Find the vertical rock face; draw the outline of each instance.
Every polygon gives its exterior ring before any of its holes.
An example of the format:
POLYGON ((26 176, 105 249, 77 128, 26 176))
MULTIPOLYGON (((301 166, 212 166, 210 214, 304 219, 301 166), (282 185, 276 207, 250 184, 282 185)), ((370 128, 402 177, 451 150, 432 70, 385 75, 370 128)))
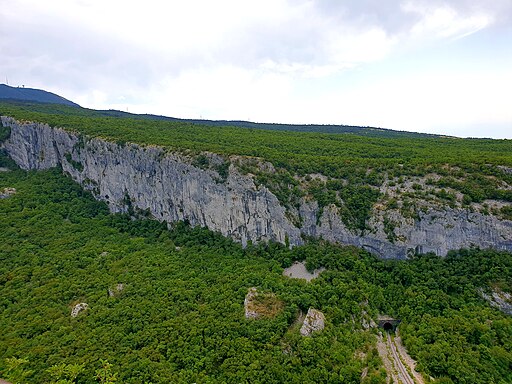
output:
POLYGON ((312 308, 309 308, 300 331, 301 335, 305 336, 309 336, 313 333, 323 330, 325 326, 325 318, 324 314, 320 311, 312 308))
MULTIPOLYGON (((328 240, 362 247, 384 258, 405 258, 409 252, 433 252, 443 256, 448 250, 474 246, 512 250, 512 222, 462 209, 441 208, 419 213, 419 218, 415 220, 396 219, 399 225, 395 231, 401 240, 393 243, 388 240, 379 219, 375 219, 373 232, 364 234, 351 232, 343 223, 336 207, 325 207, 319 221, 317 202, 304 199, 298 211, 302 221, 300 228, 294 225, 275 195, 263 186, 256 186, 251 175, 243 175, 232 164, 225 179, 213 169, 202 169, 193 165, 192 159, 179 153, 167 153, 163 148, 130 144, 118 144, 99 139, 91 139, 75 133, 37 123, 21 123, 9 117, 1 117, 2 125, 11 127, 11 136, 3 145, 15 162, 23 169, 44 169, 59 166, 75 180, 94 194, 97 199, 107 202, 112 212, 124 212, 132 209, 150 212, 156 219, 170 223, 182 220, 217 231, 243 243, 271 240, 292 245, 302 244, 302 235, 321 237, 328 240)), ((207 154, 212 162, 223 163, 224 159, 216 154, 207 154)))
POLYGON ((87 139, 66 131, 35 123, 21 124, 10 118, 2 117, 2 123, 11 127, 11 138, 3 145, 15 162, 23 169, 47 169, 58 165, 75 180, 91 191, 99 199, 107 202, 112 212, 124 212, 130 206, 151 213, 156 219, 168 222, 187 220, 193 225, 204 226, 240 241, 245 244, 249 241, 267 241, 272 240, 284 243, 287 236, 292 245, 300 244, 300 230, 292 225, 285 216, 285 210, 274 195, 265 187, 257 188, 251 177, 242 175, 232 165, 224 182, 215 170, 204 170, 191 165, 191 159, 176 153, 166 154, 163 148, 143 147, 133 144, 120 145, 97 139, 87 139))

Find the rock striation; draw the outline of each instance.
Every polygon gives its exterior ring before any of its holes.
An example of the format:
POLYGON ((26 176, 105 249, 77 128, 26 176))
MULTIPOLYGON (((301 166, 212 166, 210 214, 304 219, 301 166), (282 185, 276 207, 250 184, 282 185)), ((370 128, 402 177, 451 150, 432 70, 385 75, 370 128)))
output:
POLYGON ((300 331, 302 336, 309 336, 313 333, 323 330, 325 326, 325 318, 324 314, 320 311, 312 308, 309 308, 300 331))
MULTIPOLYGON (((59 166, 76 181, 92 192, 97 199, 105 201, 113 212, 127 212, 133 209, 148 212, 156 219, 167 222, 187 221, 192 225, 203 226, 239 241, 245 246, 248 242, 275 241, 293 246, 301 244, 304 235, 361 247, 383 258, 406 258, 410 252, 430 252, 444 256, 449 250, 474 246, 512 251, 512 222, 461 208, 435 208, 419 212, 416 219, 396 218, 397 225, 395 232, 400 241, 390 242, 383 229, 382 219, 375 215, 371 224, 374 230, 364 233, 350 231, 342 222, 339 211, 335 206, 325 207, 321 216, 316 201, 304 198, 296 212, 301 217, 300 225, 290 219, 285 208, 268 188, 256 184, 252 175, 239 172, 238 168, 231 164, 226 175, 221 175, 213 168, 203 169, 196 165, 191 157, 182 153, 168 152, 164 148, 126 143, 116 143, 98 138, 89 138, 77 133, 39 123, 21 122, 9 117, 1 116, 2 124, 11 128, 11 136, 2 146, 22 169, 46 169, 59 166)), ((222 164, 229 159, 210 153, 205 153, 211 163, 222 164)))

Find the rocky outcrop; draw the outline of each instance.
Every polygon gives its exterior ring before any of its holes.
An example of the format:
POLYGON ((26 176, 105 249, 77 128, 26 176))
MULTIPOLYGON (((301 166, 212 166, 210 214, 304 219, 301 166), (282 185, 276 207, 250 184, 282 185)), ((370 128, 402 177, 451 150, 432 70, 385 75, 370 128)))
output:
MULTIPOLYGON (((240 174, 234 166, 230 166, 227 178, 223 181, 216 170, 202 169, 193 165, 190 157, 176 153, 166 153, 162 147, 144 147, 134 144, 121 145, 98 139, 88 139, 62 129, 55 129, 43 124, 29 123, 21 124, 9 118, 2 117, 2 123, 11 127, 11 136, 4 146, 15 162, 23 169, 45 169, 61 165, 63 170, 89 190, 99 199, 107 202, 112 212, 126 212, 130 207, 143 211, 149 211, 156 219, 170 223, 185 219, 192 225, 203 226, 231 237, 245 244, 249 241, 267 241, 272 240, 284 243, 287 237, 292 245, 301 243, 300 230, 292 225, 285 215, 285 209, 266 187, 257 187, 251 177, 240 174)), ((209 154, 212 161, 224 161, 220 156, 209 154)))
POLYGON ((250 319, 254 319, 259 317, 260 315, 256 310, 254 303, 255 300, 258 294, 257 289, 254 287, 250 287, 244 301, 245 318, 250 319))
POLYGON ((120 284, 116 284, 114 287, 108 288, 108 296, 111 297, 116 297, 124 290, 125 286, 123 283, 118 283, 120 284))
POLYGON ((77 317, 80 313, 88 309, 88 304, 86 303, 77 303, 73 308, 71 312, 71 317, 73 318, 77 317))
POLYGON ((484 299, 488 301, 490 305, 498 309, 504 313, 508 315, 512 315, 512 295, 499 289, 496 288, 489 294, 482 290, 480 290, 480 293, 484 299))
POLYGON ((313 333, 323 330, 325 326, 325 318, 324 314, 320 311, 312 308, 309 308, 300 331, 302 336, 309 336, 313 333))
MULTIPOLYGON (((435 208, 419 212, 416 219, 396 218, 396 241, 391 242, 383 229, 382 218, 375 214, 370 224, 373 230, 365 233, 351 231, 344 225, 337 206, 325 207, 320 218, 318 204, 310 199, 303 199, 297 211, 301 221, 292 221, 285 208, 267 187, 256 185, 251 174, 244 175, 231 163, 226 175, 222 175, 213 167, 203 169, 195 164, 191 157, 180 153, 168 152, 163 148, 111 142, 97 138, 88 138, 73 132, 37 123, 22 123, 8 117, 1 117, 2 125, 11 127, 11 136, 2 146, 22 169, 44 169, 59 166, 75 180, 91 191, 97 199, 107 202, 112 212, 147 211, 156 219, 170 223, 182 220, 217 231, 242 243, 271 240, 292 245, 302 244, 304 235, 323 238, 330 241, 359 246, 384 258, 406 258, 409 252, 431 252, 444 256, 449 250, 473 246, 512 250, 512 222, 460 208, 435 208)), ((211 153, 204 153, 211 164, 223 165, 230 160, 211 153)))
POLYGON ((10 197, 16 193, 16 189, 15 188, 7 187, 0 190, 0 199, 6 198, 10 197))

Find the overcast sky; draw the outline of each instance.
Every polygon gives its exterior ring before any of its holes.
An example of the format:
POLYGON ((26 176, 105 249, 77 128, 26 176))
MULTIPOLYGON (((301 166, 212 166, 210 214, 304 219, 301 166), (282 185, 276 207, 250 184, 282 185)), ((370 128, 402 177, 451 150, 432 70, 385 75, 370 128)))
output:
POLYGON ((144 0, 0 0, 0 82, 52 91, 86 107, 107 109, 112 108, 137 113, 151 113, 184 118, 239 119, 261 122, 348 124, 476 137, 512 138, 512 0, 198 0, 176 1, 144 0))

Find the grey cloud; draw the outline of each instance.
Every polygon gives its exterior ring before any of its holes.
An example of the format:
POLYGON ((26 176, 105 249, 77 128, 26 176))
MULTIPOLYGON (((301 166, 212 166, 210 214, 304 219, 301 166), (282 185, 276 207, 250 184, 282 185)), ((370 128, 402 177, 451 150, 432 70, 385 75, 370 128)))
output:
POLYGON ((415 22, 414 18, 404 14, 401 9, 402 0, 350 0, 346 1, 326 0, 318 0, 317 5, 318 9, 325 17, 334 19, 341 23, 348 22, 363 26, 373 25, 382 28, 387 32, 392 34, 403 31, 415 22))
POLYGON ((471 0, 383 0, 348 0, 344 1, 332 0, 318 0, 315 3, 317 10, 327 18, 336 19, 340 22, 346 21, 360 24, 368 26, 369 24, 381 27, 388 33, 392 35, 406 31, 419 20, 420 16, 408 12, 404 12, 403 5, 409 2, 430 8, 442 6, 449 6, 464 15, 469 15, 475 12, 484 12, 495 17, 499 21, 504 22, 512 19, 512 2, 509 0, 495 0, 491 1, 471 0))
POLYGON ((149 54, 141 48, 132 47, 129 43, 102 36, 97 32, 67 24, 61 20, 55 20, 53 28, 43 28, 39 25, 21 22, 11 26, 8 34, 2 29, 0 65, 5 75, 11 78, 12 85, 18 85, 54 87, 62 89, 72 89, 77 92, 86 92, 96 88, 130 90, 146 87, 158 78, 158 70, 148 58, 149 54))
MULTIPOLYGON (((418 21, 421 16, 402 11, 403 0, 316 0, 301 3, 310 7, 307 14, 276 23, 265 20, 248 20, 246 26, 230 35, 216 48, 205 46, 190 47, 186 52, 165 52, 165 47, 158 53, 121 39, 102 35, 96 31, 72 24, 60 18, 32 22, 21 19, 14 23, 0 23, 0 68, 5 71, 0 76, 16 73, 16 81, 29 85, 37 82, 42 86, 51 86, 85 93, 97 88, 105 90, 116 89, 118 94, 133 92, 153 86, 166 76, 177 77, 181 72, 196 68, 208 68, 226 64, 251 69, 258 68, 268 60, 284 65, 322 66, 332 64, 327 40, 332 33, 367 31, 369 27, 379 27, 391 36, 403 33, 418 21)), ((509 17, 512 6, 509 0, 496 0, 492 2, 484 2, 473 0, 414 0, 429 5, 447 4, 462 12, 471 12, 479 7, 489 12, 500 13, 502 18, 509 17)), ((168 38, 182 38, 182 36, 171 36, 168 38)), ((142 21, 139 27, 144 27, 142 21)))

